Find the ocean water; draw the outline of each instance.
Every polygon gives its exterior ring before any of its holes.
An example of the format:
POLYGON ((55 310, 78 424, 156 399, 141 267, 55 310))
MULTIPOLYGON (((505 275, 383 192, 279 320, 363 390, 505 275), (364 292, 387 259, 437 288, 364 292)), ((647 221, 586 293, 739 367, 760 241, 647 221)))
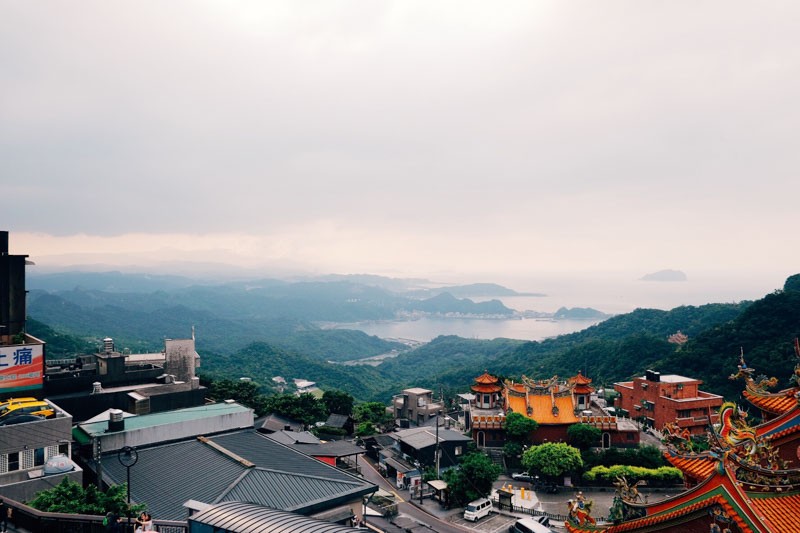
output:
MULTIPOLYGON (((545 276, 534 279, 525 277, 509 278, 494 277, 483 281, 496 282, 520 292, 543 293, 545 296, 522 296, 498 297, 507 307, 520 311, 529 310, 552 313, 562 307, 590 307, 611 315, 627 313, 639 308, 651 308, 667 310, 684 305, 702 305, 710 303, 730 303, 758 299, 782 286, 786 276, 780 273, 768 276, 729 275, 718 273, 689 274, 687 282, 654 282, 642 281, 633 274, 567 276, 545 276)), ((386 321, 357 323, 337 326, 360 330, 383 338, 404 339, 427 342, 440 335, 455 335, 466 338, 486 339, 507 338, 526 340, 540 340, 585 329, 600 321, 566 320, 551 321, 531 319, 502 320, 498 319, 454 319, 426 317, 411 321, 386 321)), ((491 298, 471 298, 475 301, 487 300, 491 298)))
POLYGON ((365 322, 336 326, 351 329, 357 329, 382 338, 393 339, 405 339, 423 342, 427 342, 441 335, 454 335, 465 338, 485 339, 506 338, 525 340, 540 340, 580 330, 597 323, 599 321, 582 321, 570 320, 548 321, 529 319, 516 320, 443 318, 426 317, 415 320, 365 322))

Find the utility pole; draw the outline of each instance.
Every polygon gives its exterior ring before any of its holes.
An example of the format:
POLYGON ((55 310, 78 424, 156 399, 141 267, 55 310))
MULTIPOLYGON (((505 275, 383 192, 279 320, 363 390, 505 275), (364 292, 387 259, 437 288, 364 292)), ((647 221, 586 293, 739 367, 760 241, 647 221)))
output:
POLYGON ((436 418, 436 422, 435 445, 435 459, 436 475, 436 479, 440 479, 440 460, 439 437, 439 416, 437 413, 436 418))

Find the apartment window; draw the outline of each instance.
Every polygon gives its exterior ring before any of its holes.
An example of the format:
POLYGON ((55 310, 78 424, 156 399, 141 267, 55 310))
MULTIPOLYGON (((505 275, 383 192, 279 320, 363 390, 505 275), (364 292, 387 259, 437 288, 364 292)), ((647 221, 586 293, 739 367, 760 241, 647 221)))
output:
POLYGON ((692 410, 690 409, 687 409, 683 410, 678 410, 677 413, 677 418, 690 418, 692 415, 692 410))
POLYGON ((5 471, 11 472, 19 470, 19 452, 15 452, 8 454, 7 459, 8 463, 7 464, 7 470, 5 471))
POLYGON ((634 433, 628 432, 626 435, 628 441, 633 441, 635 437, 634 433))
POLYGON ((34 466, 41 466, 45 464, 45 448, 37 448, 34 452, 34 466))

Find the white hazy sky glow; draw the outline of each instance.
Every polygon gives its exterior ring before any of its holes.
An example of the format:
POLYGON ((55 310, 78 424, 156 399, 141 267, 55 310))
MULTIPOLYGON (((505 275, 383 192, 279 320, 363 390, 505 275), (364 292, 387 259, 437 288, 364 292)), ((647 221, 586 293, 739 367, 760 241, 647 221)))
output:
POLYGON ((297 268, 315 272, 366 272, 408 275, 598 271, 713 270, 788 275, 798 269, 800 77, 800 3, 715 1, 343 1, 6 1, 0 4, 0 182, 4 195, 0 228, 11 231, 11 252, 28 254, 40 265, 91 263, 134 264, 163 261, 217 261, 264 268, 297 268))

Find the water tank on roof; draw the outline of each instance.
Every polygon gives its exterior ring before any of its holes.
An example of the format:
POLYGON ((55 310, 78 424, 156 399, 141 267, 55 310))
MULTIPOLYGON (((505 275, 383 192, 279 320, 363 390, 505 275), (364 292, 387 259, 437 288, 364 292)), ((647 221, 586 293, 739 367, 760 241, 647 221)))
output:
POLYGON ((112 409, 109 413, 109 420, 108 431, 112 432, 115 431, 120 431, 124 430, 124 419, 123 412, 118 409, 112 409))
POLYGON ((64 454, 59 454, 49 458, 43 467, 43 471, 45 475, 62 473, 71 471, 75 468, 69 458, 64 454))
POLYGON ((109 354, 114 352, 114 342, 112 338, 108 337, 107 337, 103 339, 103 349, 104 353, 109 354))

